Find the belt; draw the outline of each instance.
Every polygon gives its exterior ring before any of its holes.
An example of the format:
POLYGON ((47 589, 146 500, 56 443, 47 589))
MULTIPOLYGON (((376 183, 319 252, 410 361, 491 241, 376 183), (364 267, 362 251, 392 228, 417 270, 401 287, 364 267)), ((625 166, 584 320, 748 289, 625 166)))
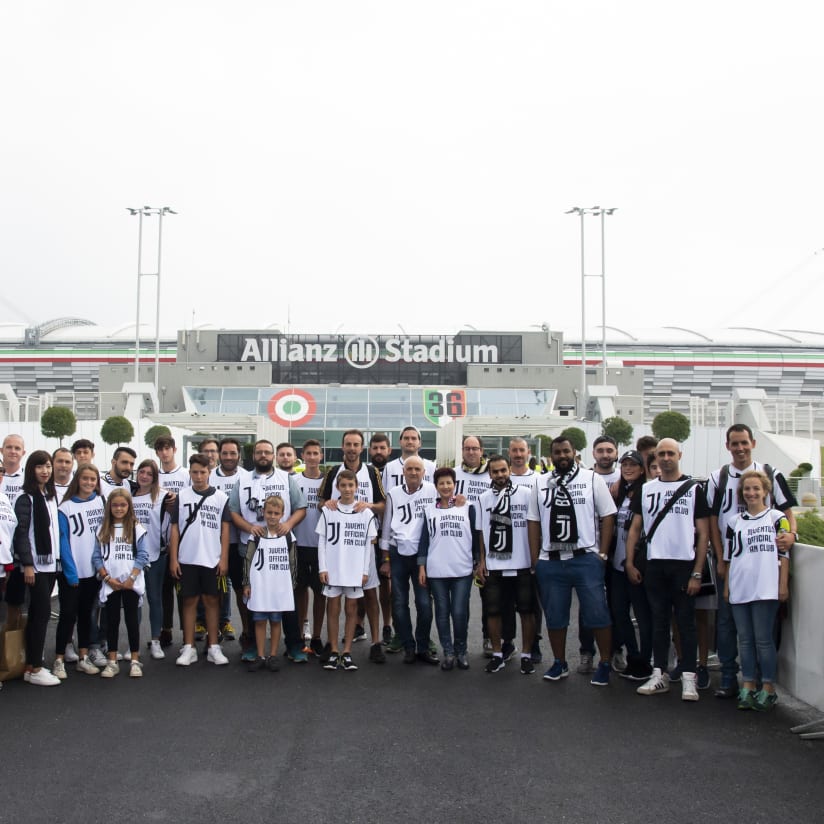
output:
MULTIPOLYGON (((548 559, 552 561, 561 561, 561 551, 559 550, 548 551, 548 559)), ((573 557, 581 556, 588 554, 588 550, 579 548, 572 550, 573 557)))

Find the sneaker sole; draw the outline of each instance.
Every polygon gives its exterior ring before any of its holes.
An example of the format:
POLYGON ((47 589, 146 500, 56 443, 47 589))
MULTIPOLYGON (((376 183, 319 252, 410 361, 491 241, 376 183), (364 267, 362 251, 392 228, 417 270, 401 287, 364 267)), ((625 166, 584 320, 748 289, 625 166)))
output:
POLYGON ((557 676, 552 676, 547 673, 544 674, 543 677, 544 680, 553 681, 558 681, 568 677, 570 672, 565 671, 557 676))

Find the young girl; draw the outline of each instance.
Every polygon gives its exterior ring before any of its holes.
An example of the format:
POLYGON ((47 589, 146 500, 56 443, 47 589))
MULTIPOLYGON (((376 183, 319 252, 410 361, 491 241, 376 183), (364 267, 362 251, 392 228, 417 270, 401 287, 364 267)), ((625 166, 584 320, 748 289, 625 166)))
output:
POLYGON ((100 492, 100 481, 98 469, 90 464, 82 464, 78 468, 58 509, 61 562, 66 586, 60 587, 60 615, 56 632, 56 656, 53 669, 55 676, 62 680, 67 677, 64 660, 65 650, 77 621, 79 659, 76 666, 77 671, 92 675, 101 672, 88 658, 92 629, 93 613, 100 586, 92 562, 95 538, 103 520, 104 502, 100 492))
POLYGON ((280 642, 282 613, 295 610, 292 571, 295 567, 293 555, 294 549, 289 535, 278 536, 277 527, 284 515, 284 502, 279 496, 271 495, 264 500, 263 514, 266 526, 264 534, 248 542, 244 568, 243 585, 251 620, 254 624, 257 658, 248 665, 249 672, 254 672, 266 667, 273 672, 278 671, 277 650, 280 642), (265 658, 266 628, 268 620, 270 628, 270 641, 269 656, 265 658))
POLYGON ((130 493, 122 488, 115 488, 110 493, 106 503, 103 522, 94 544, 93 565, 102 584, 100 591, 100 603, 105 604, 107 633, 108 661, 100 677, 111 678, 119 674, 117 654, 121 606, 124 613, 131 655, 130 677, 142 677, 142 666, 139 660, 139 602, 145 590, 143 568, 149 559, 145 544, 145 529, 137 522, 130 493))
POLYGON ((467 635, 469 615, 469 601, 474 573, 479 557, 479 534, 473 527, 475 516, 474 505, 455 506, 456 473, 452 468, 443 467, 436 470, 433 477, 440 498, 426 509, 418 547, 419 583, 429 587, 434 600, 436 626, 443 651, 442 670, 451 670, 457 662, 458 669, 469 669, 467 655, 467 635))
POLYGON ((731 605, 737 631, 743 683, 739 696, 738 709, 771 710, 777 700, 774 686, 777 666, 777 653, 773 637, 773 628, 780 601, 786 601, 789 595, 789 557, 778 550, 775 536, 782 531, 789 531, 789 523, 782 512, 768 507, 766 502, 772 490, 772 483, 763 471, 747 470, 741 476, 738 489, 739 502, 746 506, 746 511, 732 517, 727 530, 730 564, 725 586, 725 596, 731 605), (761 669, 762 691, 756 692, 756 666, 761 669))
POLYGON ((15 513, 17 524, 14 535, 14 551, 23 574, 24 582, 29 589, 30 603, 25 633, 27 668, 23 679, 32 685, 51 686, 60 684, 60 680, 42 665, 43 652, 50 613, 50 597, 54 585, 59 555, 59 538, 57 504, 52 474, 51 455, 43 450, 37 450, 30 455, 25 467, 22 490, 15 503, 15 513))
POLYGON ((151 657, 155 659, 163 659, 165 655, 160 643, 163 613, 162 604, 162 591, 168 563, 168 556, 165 550, 161 552, 162 521, 171 497, 169 493, 159 486, 159 466, 151 459, 146 459, 138 466, 136 477, 138 487, 133 497, 133 505, 137 519, 146 531, 146 546, 148 558, 148 565, 144 571, 146 582, 146 593, 149 609, 151 640, 149 645, 151 657))

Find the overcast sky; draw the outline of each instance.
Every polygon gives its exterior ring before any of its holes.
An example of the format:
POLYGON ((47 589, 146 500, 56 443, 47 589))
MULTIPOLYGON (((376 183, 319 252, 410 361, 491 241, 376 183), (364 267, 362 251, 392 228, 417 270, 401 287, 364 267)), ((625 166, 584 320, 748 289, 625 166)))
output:
MULTIPOLYGON (((824 235, 821 35, 824 7, 806 0, 663 3, 659 0, 504 2, 468 0, 344 2, 340 0, 242 2, 23 2, 2 4, 0 24, 4 127, 0 131, 0 322, 36 322, 72 314, 109 326, 133 323, 138 224, 126 206, 170 206, 179 213, 164 220, 161 327, 168 331, 200 324, 240 328, 290 325, 293 332, 452 332, 462 327, 520 329, 543 323, 580 335, 580 223, 565 211, 575 205, 619 207, 606 221, 607 323, 618 327, 735 325, 820 329, 824 235)), ((588 272, 600 273, 599 220, 587 218, 588 272)), ((587 278, 588 325, 600 324, 600 280, 587 278)), ((154 271, 156 220, 146 223, 145 270, 154 271)))

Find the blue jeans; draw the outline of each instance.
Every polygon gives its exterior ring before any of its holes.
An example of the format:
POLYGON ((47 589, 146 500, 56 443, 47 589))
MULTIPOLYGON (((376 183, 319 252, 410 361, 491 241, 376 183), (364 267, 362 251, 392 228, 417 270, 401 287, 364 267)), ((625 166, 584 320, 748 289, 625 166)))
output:
POLYGON ((607 605, 604 580, 604 563, 595 553, 588 553, 566 560, 539 560, 536 566, 535 574, 544 609, 548 630, 566 629, 569 623, 572 589, 576 591, 579 601, 580 619, 584 627, 592 629, 611 627, 612 622, 607 605))
POLYGON ((757 667, 760 667, 762 683, 774 683, 776 678, 777 664, 777 653, 773 635, 773 629, 779 605, 778 600, 764 600, 731 605, 738 637, 742 676, 744 681, 756 682, 757 667))
POLYGON ((169 557, 164 553, 155 561, 151 563, 150 567, 144 570, 146 589, 146 598, 149 608, 150 631, 152 639, 158 639, 162 628, 162 619, 163 615, 162 604, 162 596, 163 584, 169 557))
MULTIPOLYGON (((739 669, 737 660, 738 650, 738 639, 735 620, 733 614, 732 606, 724 599, 722 594, 718 598, 716 621, 717 645, 718 658, 721 664, 722 681, 730 682, 735 680, 739 669)), ((724 578, 718 577, 719 593, 723 593, 724 578)))
POLYGON ((424 652, 428 651, 432 617, 432 607, 428 588, 419 585, 417 555, 404 556, 399 554, 396 547, 390 546, 391 585, 392 593, 392 612, 394 626, 404 648, 424 652), (409 603, 409 582, 411 578, 417 614, 415 632, 413 636, 409 603))
POLYGON ((612 579, 611 594, 611 607, 617 635, 626 647, 628 655, 639 656, 646 662, 650 660, 652 652, 652 616, 646 593, 642 584, 632 584, 628 579, 626 573, 611 567, 610 574, 612 579), (630 606, 638 623, 638 640, 630 616, 630 606))
POLYGON ((687 594, 686 590, 694 564, 692 560, 649 560, 643 582, 650 606, 653 623, 653 645, 654 667, 666 672, 671 634, 670 628, 673 615, 680 634, 682 651, 682 657, 679 662, 684 672, 696 673, 697 635, 695 616, 695 597, 687 594))
POLYGON ((473 575, 463 577, 433 578, 427 579, 434 602, 435 620, 440 641, 444 655, 466 654, 467 650, 467 637, 469 617, 469 601, 472 585, 473 575))

